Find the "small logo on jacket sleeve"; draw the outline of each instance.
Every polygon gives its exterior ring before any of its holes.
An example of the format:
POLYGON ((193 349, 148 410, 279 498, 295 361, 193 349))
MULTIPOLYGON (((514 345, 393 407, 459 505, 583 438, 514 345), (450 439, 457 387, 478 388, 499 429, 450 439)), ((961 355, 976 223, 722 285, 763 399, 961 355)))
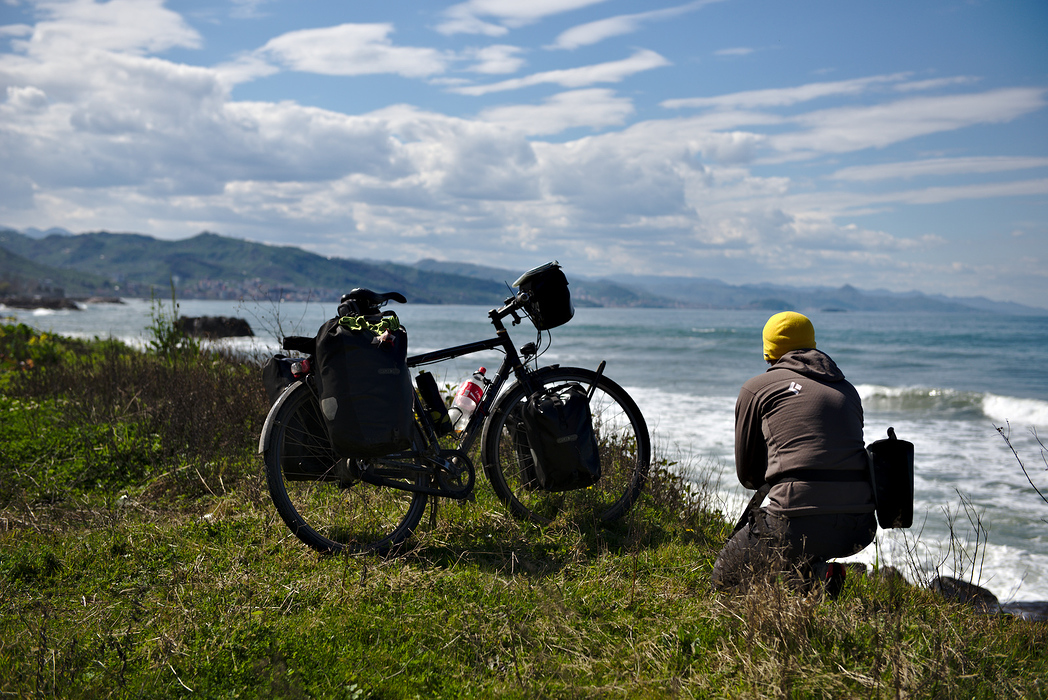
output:
POLYGON ((799 394, 802 388, 802 386, 796 382, 791 382, 788 390, 795 394, 799 394))

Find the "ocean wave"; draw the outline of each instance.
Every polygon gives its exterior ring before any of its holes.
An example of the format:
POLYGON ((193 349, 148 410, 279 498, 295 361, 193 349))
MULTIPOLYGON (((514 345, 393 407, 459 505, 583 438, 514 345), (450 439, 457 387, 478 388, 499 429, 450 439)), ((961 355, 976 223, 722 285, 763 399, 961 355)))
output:
POLYGON ((968 392, 946 389, 919 387, 891 387, 861 384, 858 388, 865 410, 908 413, 932 413, 938 417, 955 418, 987 418, 998 423, 1008 423, 1024 426, 1048 426, 1048 401, 999 395, 981 392, 968 392))
POLYGON ((1048 426, 1048 401, 1000 396, 987 393, 984 397, 983 410, 987 416, 999 423, 1010 423, 1018 425, 1048 426))

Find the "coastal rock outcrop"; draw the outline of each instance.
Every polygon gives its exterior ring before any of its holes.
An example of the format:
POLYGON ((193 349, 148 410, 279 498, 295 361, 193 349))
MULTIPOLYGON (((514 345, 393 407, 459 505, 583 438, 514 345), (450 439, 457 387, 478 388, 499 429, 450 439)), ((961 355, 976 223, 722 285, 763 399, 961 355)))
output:
POLYGON ((254 334, 248 322, 244 319, 236 317, 216 316, 203 316, 199 317, 179 317, 176 322, 178 329, 188 335, 208 339, 213 339, 233 337, 252 337, 254 334))
POLYGON ((9 296, 5 297, 0 297, 0 304, 9 308, 32 309, 67 310, 79 310, 80 308, 75 301, 64 297, 9 296))
POLYGON ((1001 603, 991 591, 975 584, 947 576, 939 576, 932 580, 928 587, 950 601, 971 605, 977 611, 993 614, 1006 614, 1028 620, 1048 621, 1048 601, 1032 601, 1001 603))

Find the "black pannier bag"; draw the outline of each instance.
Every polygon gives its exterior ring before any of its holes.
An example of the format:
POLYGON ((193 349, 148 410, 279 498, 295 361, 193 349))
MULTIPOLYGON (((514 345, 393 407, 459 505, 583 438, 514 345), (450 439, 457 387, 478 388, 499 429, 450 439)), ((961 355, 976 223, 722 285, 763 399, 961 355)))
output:
POLYGON ((306 436, 322 436, 326 434, 325 420, 314 410, 300 410, 289 416, 285 431, 286 436, 282 458, 282 470, 284 478, 288 481, 339 481, 338 462, 333 464, 327 451, 318 451, 314 443, 306 436))
POLYGON ((406 363, 407 336, 394 313, 388 312, 378 316, 344 316, 330 320, 321 327, 316 338, 316 371, 321 409, 332 446, 342 457, 368 459, 407 449, 410 445, 413 426, 413 389, 406 363))
POLYGON ((527 402, 520 402, 511 409, 504 424, 506 430, 510 438, 513 450, 517 460, 518 474, 522 487, 526 490, 538 490, 540 486, 536 475, 535 466, 527 435, 527 430, 523 420, 524 408, 527 402))
POLYGON ((877 520, 881 528, 910 528, 913 520, 914 476, 914 445, 910 442, 898 439, 893 428, 888 428, 888 438, 876 441, 867 446, 876 507, 877 520))
POLYGON ((525 311, 539 331, 547 330, 565 324, 573 317, 574 311, 568 288, 568 281, 556 260, 526 272, 512 285, 529 294, 529 299, 525 307, 525 311))
POLYGON ((548 491, 565 491, 587 487, 597 483, 601 475, 599 448, 593 428, 587 392, 576 383, 554 389, 548 389, 534 394, 523 407, 522 417, 537 488, 548 491))

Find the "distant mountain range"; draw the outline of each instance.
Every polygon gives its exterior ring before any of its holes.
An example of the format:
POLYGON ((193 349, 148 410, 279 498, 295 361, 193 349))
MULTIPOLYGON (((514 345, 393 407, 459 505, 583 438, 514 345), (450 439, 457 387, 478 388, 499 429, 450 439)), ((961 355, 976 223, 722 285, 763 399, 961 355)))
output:
MULTIPOLYGON (((0 228, 0 297, 20 295, 80 297, 96 296, 167 297, 173 284, 178 298, 334 300, 354 287, 403 292, 412 303, 498 305, 511 294, 508 286, 523 272, 467 264, 423 260, 413 265, 323 257, 295 247, 265 245, 205 232, 189 239, 166 241, 139 234, 88 233, 74 235, 62 229, 16 231, 0 228)), ((921 311, 962 312, 975 310, 1009 314, 1048 315, 1048 310, 978 298, 951 298, 911 292, 865 291, 850 287, 792 287, 776 285, 730 285, 713 279, 622 275, 613 279, 589 277, 568 269, 572 298, 576 306, 848 311, 921 311)))

